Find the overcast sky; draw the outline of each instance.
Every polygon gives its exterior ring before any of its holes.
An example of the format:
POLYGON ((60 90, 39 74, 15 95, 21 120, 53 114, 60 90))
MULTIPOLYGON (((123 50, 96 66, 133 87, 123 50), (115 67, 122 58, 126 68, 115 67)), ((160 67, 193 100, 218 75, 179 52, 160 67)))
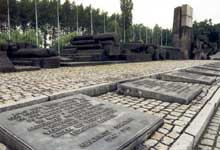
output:
MULTIPOLYGON (((207 18, 211 18, 213 19, 213 23, 220 23, 220 0, 133 0, 134 5, 133 16, 133 22, 136 23, 142 23, 147 26, 153 27, 156 23, 165 28, 172 28, 173 20, 173 14, 174 8, 180 5, 184 4, 188 4, 192 6, 194 10, 194 12, 193 16, 194 20, 200 21, 205 19, 207 18)), ((92 7, 96 8, 100 8, 101 10, 108 11, 110 15, 111 14, 115 12, 121 13, 120 12, 120 0, 74 0, 77 4, 84 3, 82 4, 86 6, 92 4, 92 7)))

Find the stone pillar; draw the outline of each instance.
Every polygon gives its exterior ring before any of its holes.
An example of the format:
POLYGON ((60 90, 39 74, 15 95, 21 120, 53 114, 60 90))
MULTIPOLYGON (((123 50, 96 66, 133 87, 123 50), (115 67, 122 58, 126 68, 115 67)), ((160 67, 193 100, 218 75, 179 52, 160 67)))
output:
POLYGON ((191 58, 192 53, 191 49, 192 39, 192 24, 193 16, 192 18, 193 12, 193 8, 188 5, 182 5, 182 6, 175 8, 174 13, 173 34, 173 40, 172 38, 173 46, 174 46, 181 49, 180 50, 184 53, 184 58, 187 59, 191 58))

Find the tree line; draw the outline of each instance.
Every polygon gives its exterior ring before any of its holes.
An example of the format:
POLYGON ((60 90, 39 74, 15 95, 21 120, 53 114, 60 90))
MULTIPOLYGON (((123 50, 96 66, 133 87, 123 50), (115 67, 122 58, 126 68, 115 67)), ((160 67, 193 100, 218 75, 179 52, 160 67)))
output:
MULTIPOLYGON (((59 5, 57 0, 37 0, 38 24, 39 30, 44 46, 47 45, 46 41, 48 34, 50 39, 55 43, 57 38, 57 5, 59 8, 60 27, 61 37, 72 33, 77 31, 77 13, 78 15, 78 22, 79 30, 86 34, 91 34, 91 12, 92 10, 93 26, 94 34, 98 33, 109 32, 117 32, 119 35, 122 42, 134 41, 138 41, 151 42, 159 44, 161 43, 161 35, 164 35, 162 40, 164 44, 171 43, 171 30, 163 29, 157 25, 152 29, 141 24, 132 24, 132 13, 133 5, 132 0, 120 0, 121 14, 115 13, 110 15, 108 12, 102 11, 99 9, 95 9, 90 6, 76 5, 75 1, 71 2, 68 0, 59 5)), ((9 0, 11 30, 19 30, 21 34, 24 34, 30 30, 35 30, 35 0, 9 0)), ((6 32, 7 30, 7 0, 0 0, 0 29, 1 33, 6 32)))

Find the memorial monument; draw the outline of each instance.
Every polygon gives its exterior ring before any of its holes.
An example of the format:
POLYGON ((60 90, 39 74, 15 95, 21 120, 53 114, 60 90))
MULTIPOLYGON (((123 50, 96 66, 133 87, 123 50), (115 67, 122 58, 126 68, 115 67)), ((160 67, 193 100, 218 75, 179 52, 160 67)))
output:
POLYGON ((60 66, 60 59, 56 50, 52 48, 38 48, 34 45, 27 43, 8 43, 7 51, 7 54, 9 58, 15 65, 28 66, 37 66, 43 68, 56 68, 60 66))
POLYGON ((191 48, 192 44, 192 37, 193 13, 193 9, 191 6, 187 5, 183 5, 176 8, 175 7, 174 14, 173 31, 173 40, 172 38, 173 46, 179 48, 184 54, 184 58, 187 59, 191 58, 192 54, 191 48))
POLYGON ((159 117, 149 115, 130 109, 99 100, 82 94, 63 98, 57 100, 34 105, 13 110, 4 112, 0 114, 0 141, 4 142, 10 149, 23 150, 102 150, 125 150, 133 148, 142 142, 147 138, 158 128, 163 124, 163 120, 159 117))
POLYGON ((212 83, 216 81, 216 77, 210 76, 208 76, 192 73, 180 71, 173 71, 175 72, 166 73, 159 75, 159 78, 162 80, 168 81, 183 82, 192 83, 205 84, 209 85, 214 84, 212 83))
POLYGON ((61 56, 69 58, 73 61, 104 61, 113 59, 117 59, 121 53, 119 43, 119 38, 117 34, 113 33, 103 33, 105 34, 89 35, 79 36, 75 37, 70 41, 71 45, 64 47, 65 48, 61 50, 61 56))
POLYGON ((143 79, 135 81, 120 84, 118 88, 118 93, 130 96, 140 97, 147 98, 151 98, 163 101, 171 102, 175 102, 183 104, 187 104, 191 102, 194 98, 200 94, 202 90, 202 87, 195 85, 188 84, 177 82, 171 82, 154 79, 150 78, 145 78, 147 79, 143 79))

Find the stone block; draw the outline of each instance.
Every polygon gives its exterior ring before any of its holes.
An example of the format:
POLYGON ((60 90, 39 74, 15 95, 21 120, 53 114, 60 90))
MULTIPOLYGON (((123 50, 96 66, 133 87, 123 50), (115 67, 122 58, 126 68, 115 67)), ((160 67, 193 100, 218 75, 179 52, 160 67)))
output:
POLYGON ((57 100, 34 105, 17 109, 10 111, 4 112, 0 114, 0 140, 12 149, 21 150, 27 150, 31 149, 40 150, 46 149, 47 150, 59 150, 63 149, 68 150, 92 150, 123 149, 133 148, 142 142, 152 134, 158 127, 162 125, 163 121, 161 118, 148 115, 123 107, 99 100, 82 94, 63 98, 57 100))
POLYGON ((6 51, 1 51, 0 49, 0 72, 11 72, 15 71, 15 67, 14 66, 7 56, 6 51))
POLYGON ((194 140, 193 136, 185 133, 183 133, 179 138, 172 146, 170 149, 171 150, 193 150, 193 144, 194 140))
POLYGON ((178 71, 176 71, 172 72, 163 74, 160 75, 161 79, 167 81, 182 82, 195 83, 211 85, 216 79, 216 77, 200 75, 200 74, 191 73, 178 71))
POLYGON ((198 95, 199 95, 203 88, 197 85, 189 85, 184 83, 170 82, 159 80, 147 78, 148 79, 144 79, 132 82, 124 83, 119 85, 118 90, 119 93, 123 94, 137 97, 152 98, 157 99, 162 101, 175 102, 185 104, 189 103, 192 100, 198 95))
POLYGON ((194 67, 186 69, 183 70, 183 71, 192 73, 204 75, 211 76, 220 76, 220 72, 219 71, 209 70, 208 70, 204 68, 205 69, 194 67))

